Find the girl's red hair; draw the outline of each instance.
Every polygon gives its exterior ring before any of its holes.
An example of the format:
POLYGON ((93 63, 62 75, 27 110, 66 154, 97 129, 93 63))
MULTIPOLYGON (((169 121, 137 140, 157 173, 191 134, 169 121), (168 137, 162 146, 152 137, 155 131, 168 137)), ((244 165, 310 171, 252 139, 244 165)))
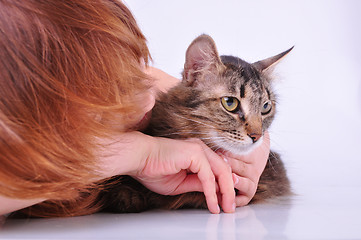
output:
POLYGON ((125 131, 134 124, 132 116, 141 110, 141 93, 149 86, 142 68, 143 61, 148 62, 149 54, 145 39, 130 12, 122 3, 115 0, 0 0, 0 195, 21 199, 43 198, 52 200, 31 209, 31 214, 41 216, 76 215, 91 213, 97 209, 88 190, 94 187, 92 181, 96 176, 96 154, 100 147, 95 139, 109 136, 116 131, 125 131), (81 196, 88 201, 76 202, 81 196), (119 123, 116 127, 114 119, 119 123))

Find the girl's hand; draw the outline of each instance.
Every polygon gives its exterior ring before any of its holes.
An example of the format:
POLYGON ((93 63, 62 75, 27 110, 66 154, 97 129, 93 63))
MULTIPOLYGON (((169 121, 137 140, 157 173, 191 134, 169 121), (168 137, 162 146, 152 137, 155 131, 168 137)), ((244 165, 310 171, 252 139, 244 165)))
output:
POLYGON ((146 187, 151 190, 160 194, 169 195, 175 195, 187 192, 195 191, 204 192, 209 210, 213 213, 219 213, 220 209, 218 204, 217 191, 221 195, 222 209, 226 212, 234 212, 235 208, 235 195, 231 167, 219 156, 199 140, 195 139, 185 140, 178 140, 148 136, 139 132, 130 132, 119 135, 116 141, 106 145, 108 146, 100 159, 100 170, 99 175, 103 178, 110 177, 116 175, 130 175, 139 181, 146 187))
POLYGON ((134 177, 149 189, 160 194, 169 195, 175 195, 187 192, 195 191, 204 192, 209 210, 213 213, 220 213, 217 197, 217 188, 222 198, 222 208, 224 212, 235 212, 235 196, 231 168, 215 153, 202 142, 196 139, 184 140, 176 140, 161 138, 153 138, 155 143, 148 156, 135 174, 134 177), (218 183, 217 187, 216 179, 218 183))
POLYGON ((236 197, 236 203, 237 207, 247 205, 255 195, 260 177, 266 165, 270 151, 270 138, 268 132, 266 132, 263 138, 263 141, 261 145, 249 154, 240 156, 234 155, 228 152, 224 153, 219 153, 227 162, 231 166, 233 174, 233 178, 235 187, 238 191, 238 195, 236 197))

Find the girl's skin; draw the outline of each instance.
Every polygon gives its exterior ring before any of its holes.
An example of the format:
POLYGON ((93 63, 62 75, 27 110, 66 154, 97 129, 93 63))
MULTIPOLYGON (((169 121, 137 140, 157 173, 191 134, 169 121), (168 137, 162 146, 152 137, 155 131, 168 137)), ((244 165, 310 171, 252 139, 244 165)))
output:
MULTIPOLYGON (((262 145, 246 156, 236 156, 229 153, 215 153, 198 139, 180 140, 153 137, 134 131, 113 136, 112 143, 107 145, 106 153, 113 153, 112 156, 100 154, 99 161, 99 174, 101 179, 117 175, 131 175, 149 189, 160 194, 174 195, 192 191, 204 192, 209 210, 213 213, 220 213, 220 205, 223 211, 229 213, 234 212, 236 206, 243 206, 249 203, 255 193, 260 176, 265 167, 269 152, 269 136, 267 132, 262 145), (241 194, 235 197, 234 188, 238 189, 241 194)), ((146 126, 148 118, 144 117, 154 107, 156 90, 161 91, 166 91, 180 81, 156 68, 149 67, 144 71, 155 80, 155 90, 150 92, 146 99, 148 106, 139 116, 139 127, 146 126)), ((31 199, 21 200, 0 196, 0 216, 41 202, 47 199, 31 199)))

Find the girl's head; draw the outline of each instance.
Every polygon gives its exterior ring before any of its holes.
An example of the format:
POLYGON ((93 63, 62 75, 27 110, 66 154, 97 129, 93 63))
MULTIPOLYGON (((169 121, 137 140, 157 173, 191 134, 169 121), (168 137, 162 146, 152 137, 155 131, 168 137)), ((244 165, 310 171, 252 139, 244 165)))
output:
POLYGON ((0 195, 18 198, 33 198, 68 199, 73 197, 87 186, 94 175, 94 161, 97 147, 96 138, 108 136, 111 132, 119 130, 125 131, 134 125, 135 116, 145 107, 141 100, 145 97, 143 93, 148 87, 149 83, 142 69, 148 63, 149 55, 145 40, 129 10, 118 0, 26 0, 2 0, 0 4, 0 165, 0 195))

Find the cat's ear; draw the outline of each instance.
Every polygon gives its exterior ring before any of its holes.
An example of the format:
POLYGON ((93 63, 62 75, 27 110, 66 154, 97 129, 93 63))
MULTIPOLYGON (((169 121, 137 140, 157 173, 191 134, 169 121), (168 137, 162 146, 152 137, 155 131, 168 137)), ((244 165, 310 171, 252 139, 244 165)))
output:
POLYGON ((223 65, 220 58, 215 44, 213 40, 210 36, 203 34, 198 37, 191 43, 186 52, 186 60, 184 66, 183 77, 183 81, 189 86, 197 84, 204 79, 204 75, 211 74, 216 74, 223 65))
POLYGON ((279 54, 263 60, 259 61, 256 62, 252 64, 255 67, 260 71, 262 72, 272 70, 274 66, 282 60, 294 47, 294 46, 289 49, 279 54))

